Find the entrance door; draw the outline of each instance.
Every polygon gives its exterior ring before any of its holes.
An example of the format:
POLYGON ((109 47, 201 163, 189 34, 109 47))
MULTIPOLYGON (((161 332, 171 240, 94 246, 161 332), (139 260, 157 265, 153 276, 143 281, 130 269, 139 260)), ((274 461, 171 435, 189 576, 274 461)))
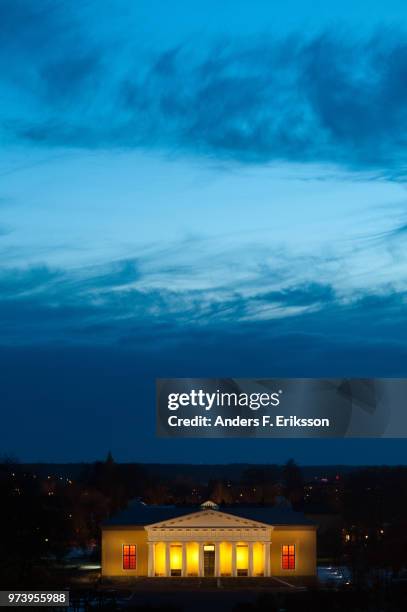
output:
POLYGON ((214 545, 204 545, 204 577, 213 577, 215 574, 215 549, 214 545))

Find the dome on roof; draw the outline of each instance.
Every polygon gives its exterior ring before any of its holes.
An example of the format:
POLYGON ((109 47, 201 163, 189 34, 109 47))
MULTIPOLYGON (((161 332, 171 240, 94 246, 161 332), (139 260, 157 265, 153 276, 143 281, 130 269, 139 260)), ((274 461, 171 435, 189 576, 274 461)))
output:
POLYGON ((200 508, 204 510, 208 509, 217 510, 219 509, 219 506, 214 502, 210 500, 207 500, 200 505, 200 508))

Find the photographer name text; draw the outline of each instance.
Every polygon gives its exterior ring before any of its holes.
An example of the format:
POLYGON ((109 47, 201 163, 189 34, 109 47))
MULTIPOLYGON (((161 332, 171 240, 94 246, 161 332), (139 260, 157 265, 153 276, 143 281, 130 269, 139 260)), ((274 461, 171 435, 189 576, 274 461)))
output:
POLYGON ((170 427, 189 428, 209 428, 213 427, 228 428, 264 428, 275 427, 290 428, 303 427, 326 428, 330 428, 330 420, 327 418, 303 418, 292 415, 288 416, 278 415, 272 416, 268 415, 264 415, 260 417, 243 417, 239 416, 231 417, 218 416, 213 418, 208 416, 198 415, 191 417, 179 417, 175 415, 168 416, 168 423, 170 427))

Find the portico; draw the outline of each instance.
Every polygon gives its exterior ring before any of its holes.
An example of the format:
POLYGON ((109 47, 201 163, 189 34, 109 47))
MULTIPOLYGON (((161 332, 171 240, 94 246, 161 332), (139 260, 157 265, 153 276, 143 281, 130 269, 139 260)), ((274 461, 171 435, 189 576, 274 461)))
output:
POLYGON ((270 576, 270 552, 272 527, 261 523, 240 518, 213 510, 206 510, 146 527, 148 543, 148 576, 270 576))

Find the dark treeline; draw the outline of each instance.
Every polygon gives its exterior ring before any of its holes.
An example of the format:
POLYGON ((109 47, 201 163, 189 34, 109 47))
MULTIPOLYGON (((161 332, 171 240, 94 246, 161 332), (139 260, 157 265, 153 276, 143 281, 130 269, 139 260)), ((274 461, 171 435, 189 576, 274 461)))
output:
MULTIPOLYGON (((219 478, 240 481, 247 470, 253 468, 270 470, 270 464, 231 463, 215 464, 155 463, 140 463, 136 464, 145 467, 152 476, 158 476, 162 478, 169 478, 176 474, 186 478, 193 477, 195 482, 206 483, 215 473, 219 478)), ((42 475, 47 475, 50 471, 76 479, 89 464, 89 463, 22 463, 21 465, 29 471, 42 475)), ((305 480, 311 480, 322 475, 328 478, 333 478, 337 473, 346 474, 360 470, 362 466, 344 465, 307 465, 300 467, 305 480)), ((121 463, 121 466, 131 466, 135 463, 121 463)), ((282 466, 274 466, 281 470, 282 466)))

